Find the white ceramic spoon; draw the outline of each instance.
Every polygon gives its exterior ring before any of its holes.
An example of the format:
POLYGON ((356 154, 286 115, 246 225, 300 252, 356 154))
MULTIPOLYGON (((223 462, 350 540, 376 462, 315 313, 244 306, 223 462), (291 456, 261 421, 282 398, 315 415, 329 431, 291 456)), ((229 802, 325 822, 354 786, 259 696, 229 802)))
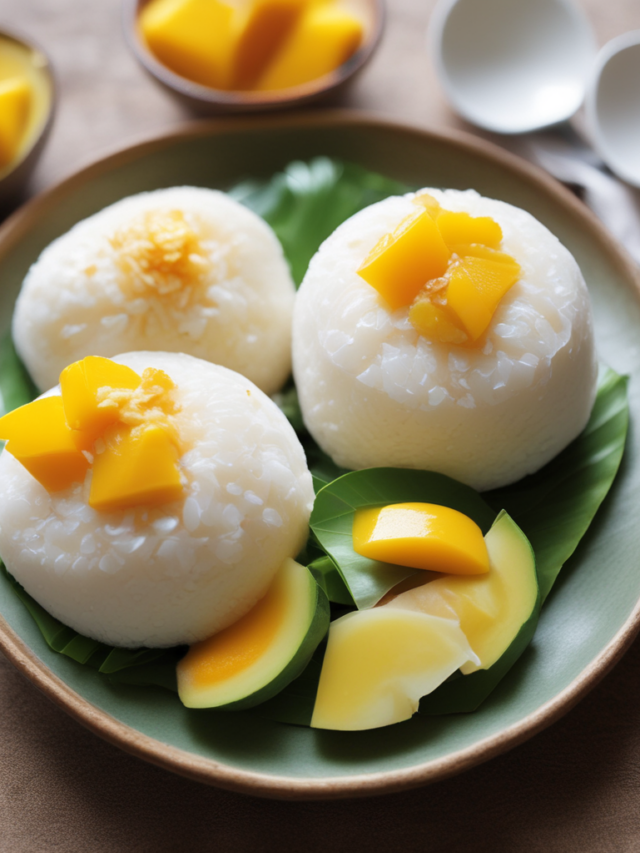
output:
POLYGON ((453 106, 468 120, 477 125, 496 132, 514 134, 549 126, 568 119, 581 105, 596 53, 596 43, 588 21, 571 0, 439 0, 432 15, 429 30, 430 47, 442 85, 453 106))
POLYGON ((593 144, 604 162, 621 178, 636 187, 640 187, 640 30, 624 34, 607 43, 598 54, 586 101, 586 117, 593 144))

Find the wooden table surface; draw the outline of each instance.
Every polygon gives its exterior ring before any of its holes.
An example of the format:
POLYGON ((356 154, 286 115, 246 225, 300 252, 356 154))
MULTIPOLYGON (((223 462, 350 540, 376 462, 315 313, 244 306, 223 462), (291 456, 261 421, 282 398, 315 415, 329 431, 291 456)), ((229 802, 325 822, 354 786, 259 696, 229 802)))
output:
MULTIPOLYGON (((546 853, 619 853, 640 851, 640 639, 617 666, 591 694, 559 722, 516 749, 458 777, 417 790, 376 799, 335 802, 288 803, 255 799, 207 787, 145 764, 97 738, 55 707, 0 656, 0 851, 15 853, 47 851, 110 853, 217 850, 222 851, 466 851, 546 853)), ((39 40, 53 58, 59 85, 60 101, 56 124, 29 191, 35 193, 104 152, 184 122, 191 116, 147 77, 129 53, 122 37, 119 0, 0 0, 0 23, 21 29, 39 40)), ((340 103, 431 127, 470 128, 449 110, 435 80, 425 48, 425 31, 434 0, 387 0, 389 16, 387 32, 375 59, 340 103)), ((626 30, 640 28, 640 0, 581 0, 601 43, 626 30)))

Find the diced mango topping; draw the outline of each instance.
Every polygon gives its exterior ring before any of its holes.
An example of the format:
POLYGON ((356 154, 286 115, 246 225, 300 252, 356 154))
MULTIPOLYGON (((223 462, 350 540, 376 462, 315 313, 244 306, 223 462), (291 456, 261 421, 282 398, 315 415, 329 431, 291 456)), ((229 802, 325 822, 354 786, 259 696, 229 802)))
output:
POLYGON ((115 427, 106 440, 106 449, 95 456, 89 500, 90 506, 99 511, 113 511, 141 505, 153 506, 178 500, 181 496, 183 487, 178 466, 178 451, 166 430, 159 426, 148 426, 132 430, 126 427, 115 427))
POLYGON ((172 71, 198 83, 218 89, 255 90, 263 91, 297 86, 325 75, 346 61, 360 45, 363 34, 363 22, 333 0, 244 0, 234 3, 223 0, 152 0, 142 10, 139 21, 141 33, 152 53, 172 71))
POLYGON ((32 89, 27 77, 16 76, 0 81, 0 168, 7 166, 17 155, 20 149, 28 123, 32 100, 32 89))
POLYGON ((89 459, 83 452, 83 435, 69 428, 65 419, 61 396, 50 396, 38 400, 14 410, 0 419, 0 438, 7 441, 6 449, 49 491, 59 491, 84 478, 89 466, 89 459))
POLYGON ((463 212, 453 212, 444 210, 439 213, 437 220, 438 228, 444 241, 450 249, 454 250, 459 244, 480 244, 496 249, 502 241, 503 235, 499 224, 489 217, 473 217, 463 212))
POLYGON ((117 422, 119 413, 118 406, 108 400, 100 401, 98 397, 100 390, 104 388, 118 388, 135 389, 140 385, 141 377, 128 367, 116 363, 106 358, 89 356, 66 367, 60 376, 60 382, 65 419, 71 429, 86 432, 95 439, 109 426, 117 422))
POLYGON ((428 210, 419 210, 402 221, 393 233, 385 235, 375 246, 359 269, 358 274, 379 292, 393 310, 411 304, 427 281, 443 276, 447 269, 450 253, 439 232, 437 225, 428 210))
POLYGON ((440 205, 435 198, 428 193, 422 192, 413 197, 413 203, 427 209, 434 220, 438 218, 438 216, 442 209, 440 205))
POLYGON ((258 82, 257 88, 262 91, 284 89, 304 84, 324 76, 340 66, 356 51, 362 41, 363 29, 361 21, 337 5, 327 3, 320 5, 309 5, 292 33, 258 82))
POLYGON ((486 545, 481 529, 472 519, 460 512, 445 506, 425 503, 401 503, 378 507, 360 509, 355 514, 353 526, 353 547, 355 552, 371 559, 415 568, 460 575, 474 575, 489 572, 489 559, 486 545))
POLYGON ((382 237, 356 272, 376 289, 392 310, 408 306, 410 320, 416 330, 425 337, 445 344, 475 345, 487 330, 502 298, 521 276, 520 266, 511 256, 497 249, 502 241, 502 227, 489 217, 473 217, 468 214, 444 210, 429 193, 421 193, 412 199, 419 210, 403 220, 395 231, 382 237))
POLYGON ((517 263, 511 259, 509 263, 469 256, 461 260, 452 267, 447 292, 447 306, 454 312, 472 341, 476 341, 487 329, 501 299, 520 277, 520 269, 517 263))
POLYGON ((455 314, 445 305, 437 305, 426 296, 418 296, 410 308, 409 318, 414 327, 424 336, 444 343, 461 345, 467 343, 469 338, 459 322, 455 314))
POLYGON ((0 418, 0 438, 8 441, 6 449, 50 492, 62 490, 83 479, 92 461, 93 467, 89 504, 97 510, 110 511, 141 505, 157 505, 179 499, 184 489, 177 460, 182 449, 174 417, 179 410, 173 398, 174 383, 163 371, 149 368, 140 376, 129 368, 102 357, 88 357, 67 367, 61 375, 61 395, 41 398, 0 418))

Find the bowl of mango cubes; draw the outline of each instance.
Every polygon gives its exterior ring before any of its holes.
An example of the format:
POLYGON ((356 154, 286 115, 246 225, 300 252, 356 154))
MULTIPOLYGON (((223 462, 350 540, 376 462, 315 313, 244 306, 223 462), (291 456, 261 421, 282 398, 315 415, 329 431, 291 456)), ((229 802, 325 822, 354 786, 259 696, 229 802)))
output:
POLYGON ((274 109, 298 105, 322 98, 342 88, 370 59, 380 39, 384 23, 384 0, 241 0, 235 4, 227 0, 127 0, 124 8, 126 37, 139 62, 161 84, 189 106, 202 113, 274 109))
POLYGON ((54 81, 49 60, 39 47, 22 35, 3 28, 0 32, 0 205, 2 209, 17 201, 31 174, 42 150, 52 123, 54 108, 54 81))

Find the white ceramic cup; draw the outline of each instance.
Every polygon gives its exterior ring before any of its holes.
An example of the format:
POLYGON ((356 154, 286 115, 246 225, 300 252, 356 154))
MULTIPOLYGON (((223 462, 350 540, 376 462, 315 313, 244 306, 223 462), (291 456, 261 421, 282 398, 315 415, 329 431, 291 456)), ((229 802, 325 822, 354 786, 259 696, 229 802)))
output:
POLYGON ((640 29, 620 36, 607 43, 598 54, 588 90, 586 102, 586 116, 593 145, 605 163, 622 179, 635 186, 640 187, 640 29))
POLYGON ((467 120, 486 129, 505 134, 521 133, 552 125, 567 119, 580 107, 596 53, 596 42, 586 16, 569 0, 439 0, 432 15, 429 30, 430 47, 443 88, 454 108, 467 120))

